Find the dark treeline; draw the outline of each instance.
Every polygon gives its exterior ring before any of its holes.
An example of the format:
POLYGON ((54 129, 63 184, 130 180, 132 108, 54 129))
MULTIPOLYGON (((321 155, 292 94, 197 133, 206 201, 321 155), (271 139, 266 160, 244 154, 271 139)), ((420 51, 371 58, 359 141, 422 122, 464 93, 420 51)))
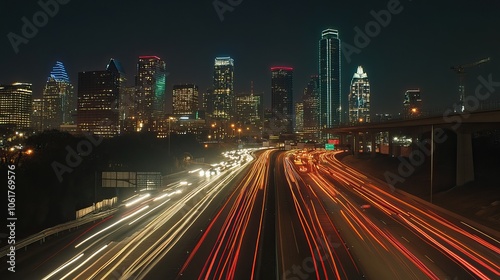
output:
MULTIPOLYGON (((76 210, 91 206, 95 199, 95 173, 103 171, 152 171, 166 173, 182 170, 185 166, 184 158, 188 155, 196 158, 205 156, 206 151, 193 135, 172 135, 169 149, 169 139, 158 139, 152 134, 146 133, 125 135, 101 141, 90 141, 89 137, 76 137, 66 133, 53 130, 41 133, 27 139, 25 147, 33 150, 32 154, 28 155, 24 154, 18 159, 16 169, 16 195, 17 237, 22 238, 52 226, 74 219, 76 210)), ((5 164, 1 167, 3 175, 7 173, 5 164)))

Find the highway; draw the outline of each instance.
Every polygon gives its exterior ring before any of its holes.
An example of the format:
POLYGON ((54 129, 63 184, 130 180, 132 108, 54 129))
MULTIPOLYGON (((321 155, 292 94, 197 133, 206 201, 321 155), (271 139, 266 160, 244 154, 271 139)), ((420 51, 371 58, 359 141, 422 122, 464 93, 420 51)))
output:
POLYGON ((217 213, 199 241, 195 245, 179 274, 177 279, 334 279, 362 278, 363 275, 340 236, 335 226, 328 217, 327 211, 318 199, 313 198, 305 186, 298 183, 290 172, 298 175, 283 152, 268 150, 259 155, 255 163, 224 205, 217 213))
MULTIPOLYGON (((14 275, 2 269, 2 279, 132 279, 142 277, 175 246, 178 240, 188 231, 193 232, 192 226, 209 207, 218 208, 217 202, 222 201, 231 190, 231 181, 237 179, 251 163, 251 156, 244 154, 245 162, 231 164, 224 167, 224 171, 220 171, 220 167, 209 170, 196 170, 169 184, 162 190, 140 192, 125 201, 114 214, 101 222, 84 227, 72 234, 46 242, 39 250, 28 250, 25 257, 18 251, 17 271, 14 275)), ((168 267, 174 271, 178 271, 179 267, 168 267)))
POLYGON ((278 269, 278 279, 357 279, 362 278, 363 274, 338 232, 337 226, 332 221, 327 210, 319 198, 301 177, 290 158, 282 154, 278 163, 280 167, 276 173, 275 182, 277 197, 277 237, 279 262, 278 269))
POLYGON ((250 152, 236 151, 226 153, 227 162, 215 165, 209 170, 197 169, 170 181, 164 188, 156 191, 143 191, 124 201, 113 215, 101 221, 51 239, 44 244, 18 254, 19 269, 14 278, 3 269, 0 275, 3 279, 291 279, 500 279, 500 233, 478 225, 398 190, 389 188, 385 183, 361 173, 341 163, 336 157, 339 152, 315 151, 281 151, 272 149, 259 151, 250 156, 250 152))
POLYGON ((179 273, 178 279, 254 279, 259 273, 262 256, 263 236, 272 236, 272 231, 269 235, 270 228, 266 227, 265 214, 269 196, 266 186, 268 182, 269 164, 272 153, 271 149, 261 153, 251 168, 216 214, 191 252, 179 273))
POLYGON ((308 167, 307 172, 300 172, 300 178, 320 199, 325 207, 330 210, 332 221, 340 230, 340 235, 346 242, 355 259, 361 264, 366 277, 378 279, 498 279, 500 275, 500 254, 498 233, 492 232, 486 233, 455 215, 451 215, 447 212, 396 190, 392 190, 384 183, 360 173, 344 165, 335 158, 335 153, 321 151, 302 156, 307 158, 304 162, 308 167))

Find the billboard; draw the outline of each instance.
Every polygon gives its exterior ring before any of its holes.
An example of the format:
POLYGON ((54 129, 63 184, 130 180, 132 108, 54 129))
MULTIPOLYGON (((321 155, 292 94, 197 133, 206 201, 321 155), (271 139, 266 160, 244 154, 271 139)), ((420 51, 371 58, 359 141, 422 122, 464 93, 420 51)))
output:
POLYGON ((107 188, 126 188, 149 189, 154 189, 162 187, 162 176, 160 172, 102 172, 102 187, 107 188))
POLYGON ((332 139, 328 139, 328 144, 330 144, 339 145, 340 143, 340 139, 336 138, 332 139))

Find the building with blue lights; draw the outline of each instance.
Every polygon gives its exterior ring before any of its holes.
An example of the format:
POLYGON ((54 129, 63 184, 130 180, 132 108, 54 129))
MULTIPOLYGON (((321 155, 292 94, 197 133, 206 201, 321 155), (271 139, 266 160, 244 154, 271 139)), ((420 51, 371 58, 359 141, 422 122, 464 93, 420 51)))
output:
POLYGON ((76 110, 76 98, 74 94, 74 88, 70 81, 69 77, 62 62, 57 61, 50 73, 43 91, 42 127, 42 129, 59 129, 61 124, 73 124, 75 120, 76 110))

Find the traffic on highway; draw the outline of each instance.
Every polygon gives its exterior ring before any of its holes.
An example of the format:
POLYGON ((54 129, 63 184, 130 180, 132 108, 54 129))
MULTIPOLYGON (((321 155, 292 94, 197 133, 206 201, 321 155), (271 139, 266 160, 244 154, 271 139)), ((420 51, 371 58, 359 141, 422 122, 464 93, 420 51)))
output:
POLYGON ((108 217, 52 239, 43 244, 19 253, 19 265, 29 267, 18 274, 25 279, 316 279, 500 279, 500 239, 498 233, 389 186, 384 183, 345 165, 336 158, 343 151, 256 149, 240 149, 223 153, 224 160, 218 163, 199 165, 169 178, 161 189, 151 190, 144 189, 123 200, 118 208, 108 217))

